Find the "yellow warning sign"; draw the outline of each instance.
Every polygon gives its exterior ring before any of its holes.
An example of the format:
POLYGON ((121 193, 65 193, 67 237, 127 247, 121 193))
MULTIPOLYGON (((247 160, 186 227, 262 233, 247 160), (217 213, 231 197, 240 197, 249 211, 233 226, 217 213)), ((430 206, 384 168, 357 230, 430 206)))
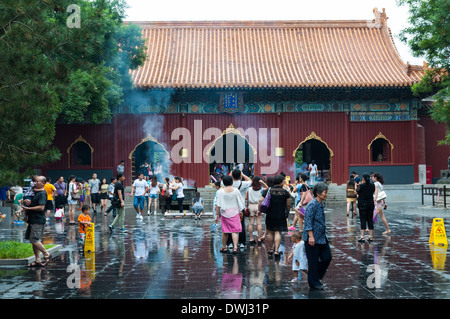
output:
POLYGON ((95 272, 95 253, 92 253, 92 252, 85 255, 86 274, 90 281, 93 281, 95 278, 96 273, 95 272))
POLYGON ((433 267, 437 270, 445 270, 445 266, 447 251, 447 247, 445 246, 438 246, 429 244, 432 261, 433 267))
POLYGON ((85 240, 84 251, 93 252, 95 252, 95 230, 94 223, 92 223, 87 227, 86 228, 86 233, 85 240))
POLYGON ((435 245, 439 245, 446 246, 449 244, 448 243, 445 230, 444 222, 442 218, 435 218, 433 219, 432 228, 430 234, 429 243, 433 243, 435 245))

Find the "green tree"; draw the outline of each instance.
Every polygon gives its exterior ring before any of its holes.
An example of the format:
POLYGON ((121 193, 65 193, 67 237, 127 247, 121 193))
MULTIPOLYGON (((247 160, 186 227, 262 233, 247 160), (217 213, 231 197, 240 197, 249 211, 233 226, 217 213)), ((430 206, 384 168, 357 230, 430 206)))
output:
POLYGON ((407 43, 412 50, 414 55, 418 57, 424 57, 430 67, 425 73, 420 82, 412 86, 412 91, 414 95, 419 96, 434 94, 435 101, 431 107, 430 113, 433 120, 438 123, 445 123, 447 127, 447 132, 445 138, 438 143, 443 144, 450 145, 450 108, 449 104, 450 92, 450 81, 448 72, 450 69, 450 0, 398 0, 398 5, 408 5, 410 15, 409 19, 410 25, 401 32, 400 36, 403 42, 407 43))
POLYGON ((55 124, 57 120, 67 123, 78 122, 101 123, 111 118, 111 112, 122 103, 124 91, 132 90, 129 69, 139 67, 145 60, 144 42, 139 26, 124 23, 126 3, 122 0, 3 0, 0 5, 0 184, 17 182, 25 175, 31 173, 33 167, 56 160, 60 157, 59 151, 51 145, 55 134, 55 124), (67 10, 71 4, 77 5, 74 11, 67 10))

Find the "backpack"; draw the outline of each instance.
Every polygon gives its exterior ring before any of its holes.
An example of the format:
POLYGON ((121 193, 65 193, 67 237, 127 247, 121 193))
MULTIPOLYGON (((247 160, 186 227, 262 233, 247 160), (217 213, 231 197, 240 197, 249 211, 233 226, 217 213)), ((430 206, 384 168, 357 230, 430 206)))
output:
POLYGON ((164 198, 169 198, 171 197, 169 189, 169 187, 168 185, 165 189, 164 186, 161 193, 164 198))

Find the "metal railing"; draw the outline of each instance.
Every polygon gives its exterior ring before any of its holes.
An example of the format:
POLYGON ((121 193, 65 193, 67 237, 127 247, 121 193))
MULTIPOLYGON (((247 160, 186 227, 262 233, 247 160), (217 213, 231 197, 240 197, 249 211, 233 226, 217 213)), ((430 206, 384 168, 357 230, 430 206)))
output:
POLYGON ((442 185, 442 187, 438 186, 427 187, 427 186, 422 185, 422 192, 421 190, 422 198, 422 205, 424 205, 424 197, 427 196, 432 196, 432 205, 434 206, 441 201, 441 198, 443 198, 443 202, 444 208, 447 208, 447 196, 450 196, 450 189, 447 189, 446 185, 442 185))

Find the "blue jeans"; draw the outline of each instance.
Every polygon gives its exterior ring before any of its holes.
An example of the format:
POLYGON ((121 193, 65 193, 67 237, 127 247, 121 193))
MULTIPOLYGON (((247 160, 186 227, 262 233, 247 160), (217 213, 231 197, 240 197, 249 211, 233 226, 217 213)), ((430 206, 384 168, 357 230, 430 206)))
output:
POLYGON ((194 214, 198 215, 199 214, 203 211, 203 206, 193 206, 192 209, 194 213, 194 214))
POLYGON ((137 209, 139 205, 141 210, 145 209, 144 208, 145 198, 144 196, 135 196, 134 198, 134 202, 133 204, 136 210, 137 209))
POLYGON ((116 207, 115 207, 111 204, 109 208, 106 210, 106 214, 110 214, 109 213, 112 209, 113 213, 113 217, 116 217, 117 211, 116 212, 116 207))

